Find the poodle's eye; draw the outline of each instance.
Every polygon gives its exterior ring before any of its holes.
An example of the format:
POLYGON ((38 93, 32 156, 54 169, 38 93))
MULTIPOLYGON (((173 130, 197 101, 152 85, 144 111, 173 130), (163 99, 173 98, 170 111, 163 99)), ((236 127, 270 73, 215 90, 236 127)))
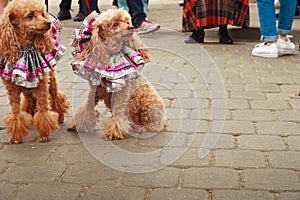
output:
POLYGON ((31 13, 27 16, 29 18, 33 18, 34 15, 31 13))
POLYGON ((119 26, 119 24, 120 23, 116 22, 112 25, 116 27, 117 26, 119 26))

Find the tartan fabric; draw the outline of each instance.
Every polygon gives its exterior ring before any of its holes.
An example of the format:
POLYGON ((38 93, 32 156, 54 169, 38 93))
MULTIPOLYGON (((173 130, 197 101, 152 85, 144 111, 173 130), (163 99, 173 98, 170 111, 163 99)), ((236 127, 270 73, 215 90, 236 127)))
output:
POLYGON ((184 0, 184 4, 182 16, 182 31, 193 31, 198 30, 204 28, 211 28, 216 27, 222 25, 228 24, 236 26, 249 27, 250 22, 249 19, 249 0, 184 0))

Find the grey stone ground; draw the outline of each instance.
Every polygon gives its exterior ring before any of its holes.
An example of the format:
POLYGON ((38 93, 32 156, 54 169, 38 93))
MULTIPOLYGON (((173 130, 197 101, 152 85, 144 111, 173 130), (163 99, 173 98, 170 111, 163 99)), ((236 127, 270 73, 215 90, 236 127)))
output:
MULTIPOLYGON (((199 45, 187 45, 182 42, 187 35, 180 32, 181 24, 181 9, 178 5, 181 1, 166 1, 162 3, 154 0, 150 2, 149 19, 162 25, 162 30, 142 37, 150 49, 153 56, 153 62, 144 68, 144 73, 157 89, 166 102, 167 129, 163 134, 132 136, 125 140, 110 143, 101 136, 101 129, 94 133, 71 133, 66 131, 78 102, 84 101, 86 93, 86 83, 76 78, 70 68, 71 57, 69 44, 72 30, 79 27, 81 23, 75 23, 71 20, 63 21, 62 41, 68 48, 65 55, 57 67, 60 89, 66 93, 74 105, 61 128, 48 143, 38 143, 34 131, 21 145, 8 145, 6 131, 0 130, 0 199, 71 199, 77 200, 98 199, 169 199, 234 200, 238 199, 265 200, 293 200, 300 199, 300 99, 294 99, 295 93, 300 91, 300 60, 299 51, 295 55, 281 57, 275 60, 252 57, 251 50, 258 41, 259 33, 256 5, 251 3, 251 28, 242 30, 237 28, 230 29, 235 41, 235 45, 222 45, 217 42, 217 29, 208 30, 206 43, 199 45)), ((1 119, 9 108, 5 89, 0 85, 1 119)), ((296 19, 293 27, 294 33, 293 41, 298 45, 299 41, 300 20, 296 19)), ((59 1, 50 1, 50 11, 56 14, 59 1)), ((109 8, 110 1, 99 0, 100 9, 109 8)), ((77 2, 73 1, 73 17, 78 9, 77 2)), ((100 106, 104 118, 108 115, 107 110, 100 106)))

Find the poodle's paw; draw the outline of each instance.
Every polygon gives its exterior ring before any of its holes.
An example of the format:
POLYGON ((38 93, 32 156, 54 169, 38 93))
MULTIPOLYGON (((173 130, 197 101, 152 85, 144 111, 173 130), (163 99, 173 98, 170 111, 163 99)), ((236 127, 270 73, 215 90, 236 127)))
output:
POLYGON ((45 143, 51 140, 51 137, 49 136, 39 136, 38 138, 39 142, 45 143))
POLYGON ((124 139, 128 137, 128 134, 129 128, 125 126, 124 126, 123 130, 120 126, 116 121, 114 118, 110 118, 104 122, 103 133, 109 140, 115 140, 124 139), (127 130, 124 130, 125 129, 127 130))
POLYGON ((65 122, 64 121, 64 116, 59 116, 58 122, 61 123, 65 122))
POLYGON ((22 143, 22 139, 16 139, 12 138, 9 140, 9 144, 21 144, 22 143))
POLYGON ((111 132, 107 131, 108 130, 103 130, 104 135, 110 140, 119 140, 126 139, 128 136, 128 134, 120 129, 118 127, 117 129, 111 132))
POLYGON ((77 130, 75 124, 72 124, 67 130, 67 131, 72 132, 77 132, 77 130))

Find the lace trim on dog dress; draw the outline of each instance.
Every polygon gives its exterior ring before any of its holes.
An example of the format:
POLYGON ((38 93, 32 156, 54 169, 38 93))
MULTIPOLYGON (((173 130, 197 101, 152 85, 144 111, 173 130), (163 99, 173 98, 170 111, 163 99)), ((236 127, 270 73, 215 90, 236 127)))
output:
POLYGON ((39 82, 43 78, 43 74, 48 74, 51 70, 50 68, 55 66, 57 62, 62 56, 64 51, 65 51, 65 47, 60 43, 57 37, 61 29, 61 25, 57 18, 51 14, 49 14, 52 25, 52 37, 55 43, 55 48, 51 53, 46 55, 42 55, 36 52, 34 46, 32 45, 28 47, 22 49, 19 53, 19 58, 12 65, 8 60, 5 64, 1 58, 0 65, 0 76, 5 79, 10 81, 18 86, 22 86, 28 88, 34 88, 38 86, 39 82))
POLYGON ((120 51, 110 56, 110 66, 105 66, 100 63, 93 64, 90 60, 92 56, 90 55, 83 59, 78 59, 77 55, 81 53, 87 43, 91 39, 92 23, 95 21, 99 14, 94 12, 87 16, 82 25, 81 29, 74 30, 73 35, 73 41, 71 46, 75 47, 75 51, 73 52, 74 60, 72 63, 73 72, 80 77, 91 81, 93 85, 101 85, 106 88, 106 92, 117 92, 121 91, 123 87, 125 87, 127 83, 139 77, 140 72, 143 68, 145 63, 140 53, 136 51, 128 46, 124 45, 120 51))

